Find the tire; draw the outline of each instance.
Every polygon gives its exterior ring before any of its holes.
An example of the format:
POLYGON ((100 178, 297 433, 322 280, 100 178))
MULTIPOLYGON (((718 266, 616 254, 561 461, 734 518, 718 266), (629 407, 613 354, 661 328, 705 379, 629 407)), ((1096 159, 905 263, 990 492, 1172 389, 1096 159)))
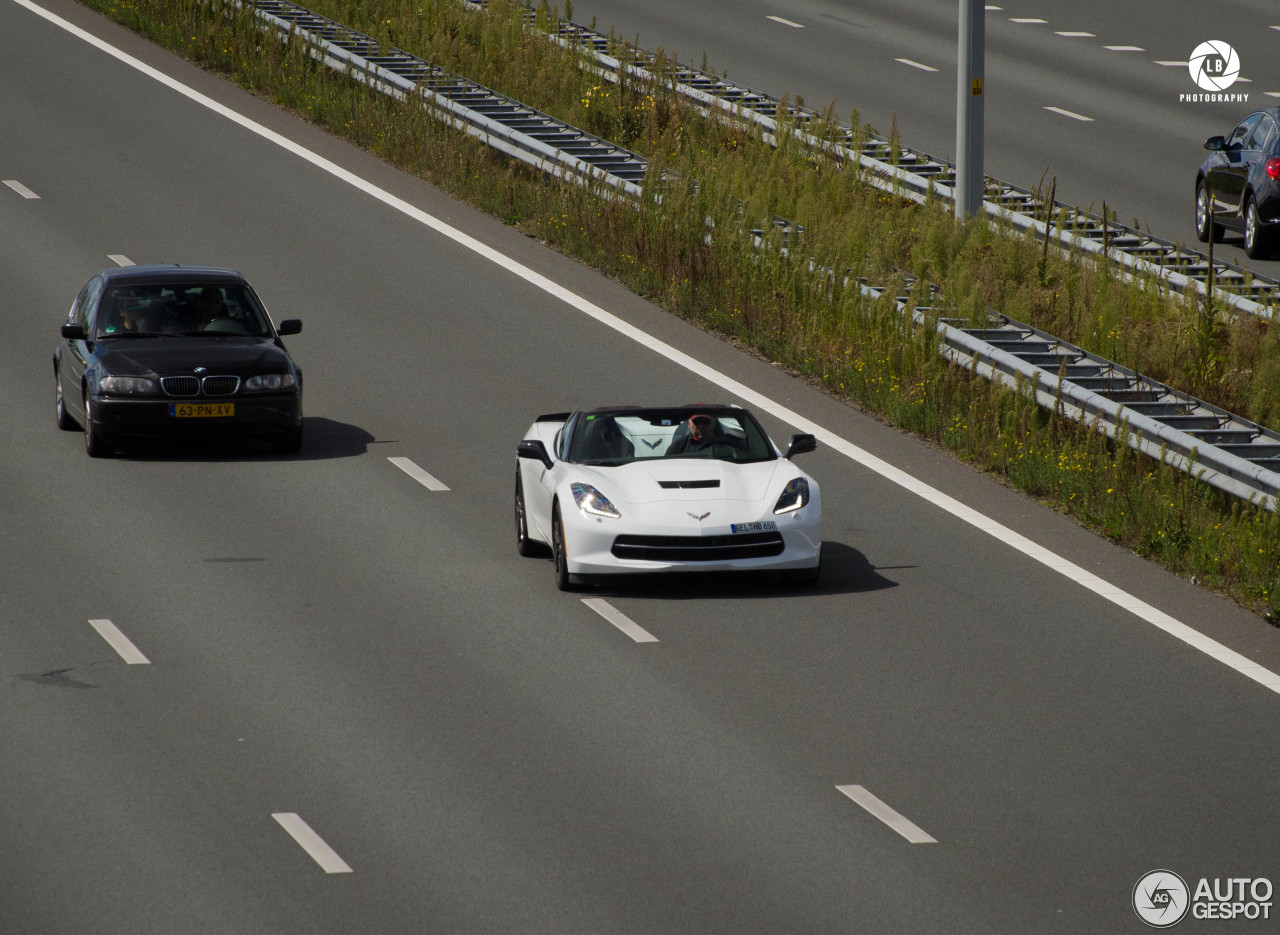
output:
POLYGON ((91 404, 89 399, 86 395, 84 402, 84 431, 86 452, 90 458, 106 458, 114 454, 114 447, 104 440, 100 432, 94 425, 91 412, 91 404))
POLYGON ((297 454, 301 451, 303 439, 303 433, 301 428, 283 438, 274 440, 271 443, 272 450, 275 454, 284 455, 293 455, 297 454))
POLYGON ((1246 254, 1253 259, 1269 258, 1272 253, 1271 233, 1261 223, 1258 214, 1255 199, 1250 195, 1245 206, 1244 245, 1246 254))
POLYGON ((561 591, 571 591, 576 590, 575 584, 567 569, 567 558, 566 554, 563 524, 557 503, 553 508, 552 520, 553 560, 555 577, 557 588, 561 591))
POLYGON ((533 540, 529 537, 527 517, 524 500, 520 470, 517 465, 515 483, 514 506, 514 516, 517 554, 524 557, 536 557, 545 556, 548 550, 544 544, 533 540))
POLYGON ((1209 208, 1209 196, 1203 180, 1197 183, 1195 224, 1197 237, 1200 242, 1204 243, 1220 241, 1223 233, 1222 226, 1213 222, 1209 208))
POLYGON ((72 431, 81 428, 78 424, 67 412, 59 373, 55 367, 55 410, 57 427, 64 431, 72 431))

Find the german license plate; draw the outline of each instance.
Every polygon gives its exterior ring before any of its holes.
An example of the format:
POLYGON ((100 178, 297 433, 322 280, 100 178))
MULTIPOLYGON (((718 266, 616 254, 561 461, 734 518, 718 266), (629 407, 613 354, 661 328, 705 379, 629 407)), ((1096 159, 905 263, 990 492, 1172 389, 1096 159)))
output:
POLYGON ((735 524, 731 524, 731 532, 735 534, 771 531, 776 531, 777 527, 775 521, 762 521, 758 522, 735 524))
POLYGON ((170 416, 178 418, 204 418, 233 417, 235 413, 235 403, 227 403, 205 404, 199 403, 170 404, 170 416))

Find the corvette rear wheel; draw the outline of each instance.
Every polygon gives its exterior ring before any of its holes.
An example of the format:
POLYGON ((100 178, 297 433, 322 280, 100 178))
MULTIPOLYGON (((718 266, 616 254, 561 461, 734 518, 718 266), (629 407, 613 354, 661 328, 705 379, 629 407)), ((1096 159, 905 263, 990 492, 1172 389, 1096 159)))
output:
POLYGON ((547 550, 544 544, 530 539, 528 532, 528 525, 523 492, 521 475, 517 466, 515 482, 514 511, 516 546, 519 555, 526 557, 544 556, 547 550))
POLYGON ((563 522, 557 505, 553 509, 552 522, 553 556, 556 584, 558 589, 562 591, 570 591, 575 590, 575 585, 568 571, 563 522))

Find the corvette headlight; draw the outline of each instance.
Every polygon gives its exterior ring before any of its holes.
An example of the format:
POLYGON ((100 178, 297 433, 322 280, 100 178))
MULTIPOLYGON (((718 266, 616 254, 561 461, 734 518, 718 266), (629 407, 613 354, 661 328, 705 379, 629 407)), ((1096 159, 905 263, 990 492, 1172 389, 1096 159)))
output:
POLYGON ((572 494, 578 507, 586 514, 614 518, 620 518, 621 514, 607 498, 591 485, 580 483, 572 483, 571 488, 572 494))
POLYGON ((799 509, 808 503, 810 498, 809 488, 806 478, 796 478, 788 483, 778 500, 773 511, 776 514, 788 513, 799 509))
POLYGON ((294 386, 295 382, 292 373, 275 373, 273 374, 264 374, 250 377, 244 381, 243 388, 250 391, 261 390, 280 390, 294 386))
POLYGON ((157 387, 154 381, 148 378, 125 376, 105 376, 99 382, 99 392, 117 395, 148 395, 157 393, 157 387))

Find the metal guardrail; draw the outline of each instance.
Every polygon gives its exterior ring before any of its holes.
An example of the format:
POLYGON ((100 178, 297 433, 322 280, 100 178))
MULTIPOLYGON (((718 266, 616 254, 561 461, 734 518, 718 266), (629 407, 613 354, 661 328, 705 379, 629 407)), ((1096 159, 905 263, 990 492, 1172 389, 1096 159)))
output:
POLYGON ((569 177, 606 184, 633 197, 639 197, 648 162, 643 156, 594 136, 399 49, 382 45, 375 39, 286 0, 249 0, 258 18, 286 35, 295 34, 311 45, 314 55, 359 80, 402 99, 417 94, 449 123, 509 155, 557 177, 569 177))
MULTIPOLYGON (((1218 488, 1276 511, 1280 491, 1280 435, 1031 327, 993 312, 986 326, 976 328, 945 316, 946 311, 912 306, 907 295, 895 298, 898 309, 923 325, 936 313, 942 353, 985 377, 1034 392, 1039 404, 1099 429, 1218 488)), ((403 99, 417 93, 447 122, 544 171, 582 183, 602 181, 637 197, 646 167, 645 159, 397 49, 386 49, 373 39, 285 0, 255 0, 256 15, 285 34, 298 34, 312 46, 313 54, 356 79, 403 99)), ((885 289, 861 283, 861 291, 875 299, 883 295, 885 289)), ((769 111, 765 96, 752 92, 760 101, 760 114, 769 111)), ((778 226, 791 230, 785 219, 775 219, 778 226)))
MULTIPOLYGON (((1116 261, 1135 274, 1155 276, 1168 282, 1173 290, 1206 294, 1211 280, 1216 298, 1240 312, 1270 318, 1280 303, 1280 282, 1215 258, 1211 273, 1208 256, 1182 245, 1103 218, 1055 200, 1051 206, 1042 194, 987 176, 983 207, 988 215, 1019 228, 1034 230, 1037 236, 1058 239, 1063 246, 1116 261)), ((657 54, 629 45, 577 23, 560 21, 552 38, 590 51, 600 74, 616 82, 622 72, 643 80, 660 80, 697 104, 755 123, 771 134, 788 125, 814 147, 829 145, 807 133, 807 128, 821 126, 824 117, 816 111, 782 101, 768 94, 681 63, 665 61, 662 75, 656 75, 657 54)), ((952 201, 956 169, 952 163, 896 144, 874 133, 860 140, 852 127, 837 123, 844 139, 840 155, 872 174, 871 182, 921 202, 931 193, 945 201, 952 201)), ((488 0, 465 0, 472 8, 483 9, 488 0)), ((526 23, 532 25, 537 14, 531 7, 525 13, 526 23)))

